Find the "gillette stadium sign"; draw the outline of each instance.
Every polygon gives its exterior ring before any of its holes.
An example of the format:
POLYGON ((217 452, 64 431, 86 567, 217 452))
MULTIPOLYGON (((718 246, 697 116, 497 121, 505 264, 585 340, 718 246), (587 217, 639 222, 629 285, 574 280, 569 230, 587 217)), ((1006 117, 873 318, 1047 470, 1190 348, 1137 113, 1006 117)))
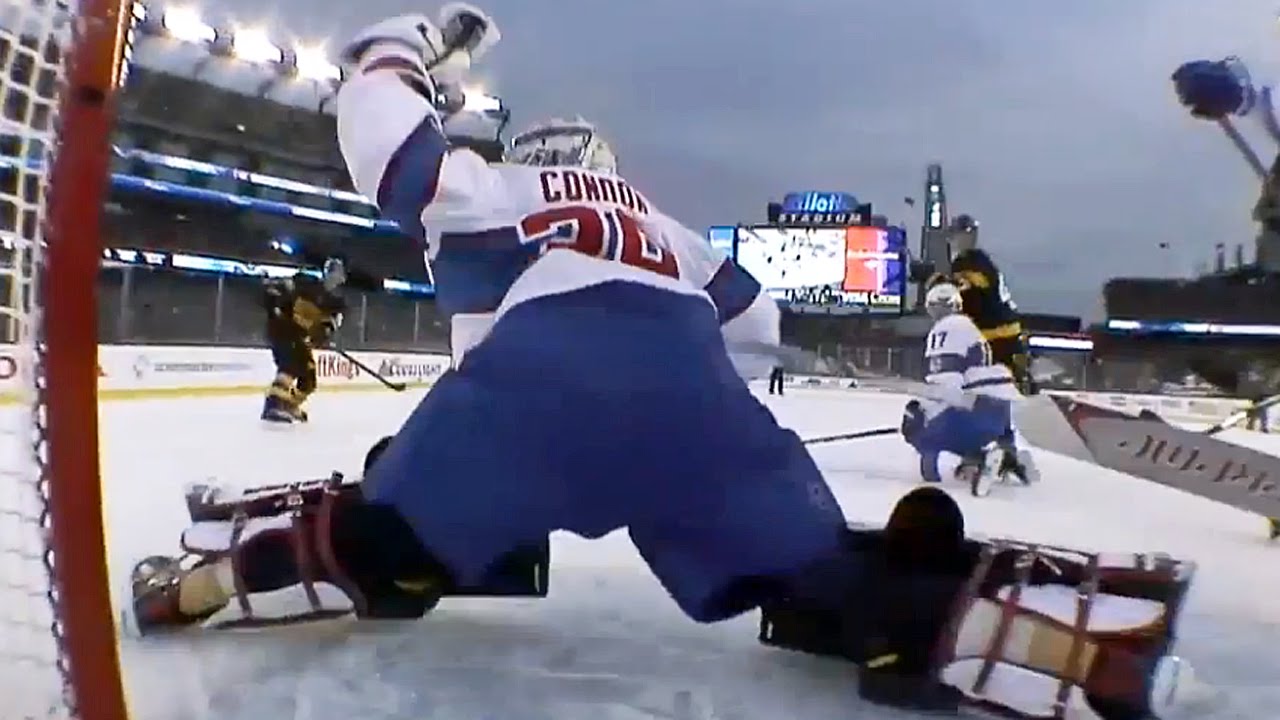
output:
POLYGON ((809 226, 823 225, 828 226, 841 226, 864 225, 869 219, 865 210, 852 194, 839 192, 804 191, 789 193, 784 197, 777 220, 778 224, 809 226))

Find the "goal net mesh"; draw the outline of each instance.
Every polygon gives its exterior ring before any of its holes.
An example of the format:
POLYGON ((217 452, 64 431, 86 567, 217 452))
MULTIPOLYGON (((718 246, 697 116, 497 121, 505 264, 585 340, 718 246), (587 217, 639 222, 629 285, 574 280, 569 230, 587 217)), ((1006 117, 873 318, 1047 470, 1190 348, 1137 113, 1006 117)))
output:
MULTIPOLYGON (((0 717, 10 720, 61 718, 123 717, 123 708, 93 710, 93 688, 77 687, 76 654, 60 590, 64 564, 54 549, 56 535, 75 523, 61 522, 51 500, 52 478, 47 431, 50 414, 43 299, 51 293, 93 293, 93 288, 69 286, 47 272, 51 181, 62 136, 77 130, 65 127, 60 114, 67 84, 67 62, 92 17, 81 11, 102 9, 91 0, 0 0, 0 291, 0 617, 0 717)), ((103 548, 87 547, 86 554, 103 554, 103 548)), ((76 452, 63 444, 54 452, 76 452)), ((87 501, 97 503, 96 490, 87 501)), ((111 18, 123 4, 116 2, 111 18)), ((94 326, 80 331, 96 334, 94 326)), ((95 246, 84 251, 100 254, 95 246)), ((97 412, 91 404, 83 412, 97 412)))

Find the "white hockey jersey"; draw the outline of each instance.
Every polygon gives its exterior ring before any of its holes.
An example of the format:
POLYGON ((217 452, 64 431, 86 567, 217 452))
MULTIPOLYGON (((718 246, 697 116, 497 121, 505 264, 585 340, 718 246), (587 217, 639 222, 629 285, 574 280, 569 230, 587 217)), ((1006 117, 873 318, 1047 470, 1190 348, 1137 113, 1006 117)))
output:
POLYGON ((757 282, 699 235, 657 210, 646 196, 619 177, 575 167, 543 167, 486 163, 476 152, 449 146, 435 108, 403 80, 402 74, 422 74, 422 61, 398 45, 386 43, 372 47, 339 92, 337 101, 339 145, 357 190, 376 201, 382 214, 425 245, 440 309, 451 318, 455 361, 486 334, 490 324, 510 308, 528 300, 622 279, 663 290, 703 297, 716 308, 728 343, 779 343, 779 312, 775 302, 761 292, 757 282))
POLYGON ((972 320, 962 313, 953 313, 937 321, 926 338, 925 358, 927 383, 957 393, 970 393, 1014 401, 1021 397, 1011 373, 1005 366, 993 363, 989 346, 972 320))

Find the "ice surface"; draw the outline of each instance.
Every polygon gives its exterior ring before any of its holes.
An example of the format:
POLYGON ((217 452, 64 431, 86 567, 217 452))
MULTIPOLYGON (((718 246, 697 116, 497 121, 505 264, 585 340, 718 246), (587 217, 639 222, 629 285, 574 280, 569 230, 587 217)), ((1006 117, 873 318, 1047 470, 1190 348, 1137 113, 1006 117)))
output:
MULTIPOLYGON (((621 534, 593 542, 556 537, 550 597, 540 601, 444 601, 436 612, 418 623, 359 626, 344 622, 275 631, 121 642, 133 715, 140 720, 215 718, 222 720, 374 720, 781 720, 908 717, 858 703, 847 665, 759 646, 754 615, 712 626, 698 626, 680 616, 621 534)), ((1275 718, 1280 700, 1280 547, 1266 542, 1261 518, 1056 456, 1043 456, 1044 482, 1033 488, 1001 488, 983 500, 958 495, 973 531, 1107 550, 1159 550, 1200 561, 1200 575, 1183 623, 1181 650, 1221 692, 1222 706, 1200 718, 1220 720, 1275 718)), ((179 489, 208 478, 241 487, 325 475, 333 468, 356 473, 368 444, 396 427, 418 399, 414 394, 327 394, 322 390, 313 401, 309 426, 266 428, 257 421, 258 398, 118 402, 102 406, 110 569, 120 585, 133 562, 144 555, 172 552, 185 518, 179 489)), ((914 484, 915 460, 900 439, 892 436, 817 447, 814 452, 851 519, 882 523, 895 499, 914 484)), ((884 394, 794 390, 784 397, 764 397, 782 421, 807 436, 896 424, 905 398, 884 394)), ((1239 432, 1236 437, 1280 453, 1280 439, 1239 432)))

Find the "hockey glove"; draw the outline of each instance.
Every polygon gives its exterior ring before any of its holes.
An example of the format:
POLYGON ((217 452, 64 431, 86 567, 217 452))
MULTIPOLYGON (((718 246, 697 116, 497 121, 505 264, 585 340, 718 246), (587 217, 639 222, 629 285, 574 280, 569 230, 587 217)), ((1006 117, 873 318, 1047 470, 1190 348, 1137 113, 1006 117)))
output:
POLYGON ((904 409, 900 430, 902 436, 907 443, 914 444, 914 439, 923 429, 927 421, 926 412, 918 399, 910 400, 904 409))
POLYGON ((439 25, 445 45, 465 54, 472 61, 480 58, 500 40, 501 35, 492 19, 481 10, 467 3, 451 3, 444 6, 439 12, 439 25))
POLYGON ((442 60, 446 53, 446 46, 441 32, 432 20, 419 13, 394 17, 380 21, 358 33, 342 51, 340 56, 343 62, 355 64, 360 63, 371 48, 382 43, 398 45, 421 59, 428 68, 442 60))
POLYGON ((1228 58, 1220 61, 1197 60, 1184 63, 1173 73, 1172 78, 1180 103, 1189 109, 1192 116, 1203 119, 1218 120, 1232 114, 1245 115, 1251 110, 1256 100, 1256 94, 1244 65, 1238 59, 1228 58))
POLYGON ((312 339, 315 347, 325 347, 329 346, 340 323, 333 318, 327 318, 317 325, 317 328, 312 339))
POLYGON ((398 46, 422 61, 423 69, 436 80, 455 81, 470 67, 471 61, 486 52, 500 39, 500 34, 492 20, 480 10, 464 3, 452 3, 442 8, 438 22, 420 14, 403 15, 383 20, 358 33, 341 53, 341 61, 355 65, 362 62, 369 51, 376 46, 398 46))

